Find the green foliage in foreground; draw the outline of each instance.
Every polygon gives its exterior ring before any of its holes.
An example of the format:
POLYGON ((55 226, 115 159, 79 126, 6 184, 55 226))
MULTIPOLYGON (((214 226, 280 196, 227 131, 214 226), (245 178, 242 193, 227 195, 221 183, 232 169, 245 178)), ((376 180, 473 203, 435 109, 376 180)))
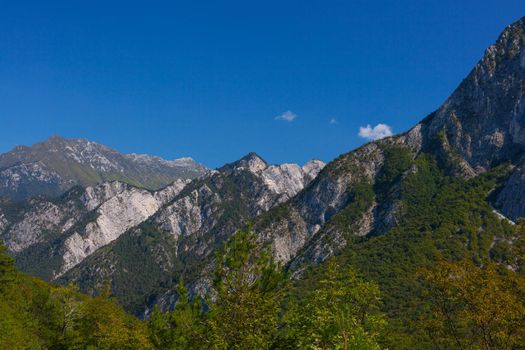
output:
POLYGON ((381 304, 379 288, 375 284, 363 281, 352 269, 343 269, 332 259, 327 262, 321 277, 315 288, 301 298, 291 299, 287 305, 288 309, 283 319, 282 338, 284 344, 288 344, 288 348, 297 349, 380 349, 378 339, 386 325, 386 317, 378 310, 381 304))
POLYGON ((383 305, 378 285, 364 280, 353 269, 339 265, 340 258, 330 259, 316 269, 316 277, 306 289, 292 282, 267 251, 255 243, 255 237, 250 231, 240 231, 228 242, 217 256, 213 295, 204 300, 189 297, 182 280, 178 287, 179 299, 173 311, 163 314, 156 307, 146 323, 128 315, 104 293, 94 298, 83 296, 70 287, 55 287, 39 280, 21 275, 15 270, 12 258, 0 253, 0 315, 0 349, 277 349, 385 349, 390 347, 442 349, 522 349, 525 339, 525 279, 518 273, 503 269, 488 260, 482 268, 467 260, 452 264, 441 258, 436 266, 416 269, 414 277, 419 283, 425 302, 419 305, 421 311, 413 322, 418 329, 417 335, 427 335, 425 341, 410 343, 394 342, 387 323, 395 320, 382 312, 383 305))
POLYGON ((0 253, 0 350, 35 349, 153 349, 148 336, 147 329, 142 322, 127 314, 113 301, 106 294, 93 298, 87 297, 79 293, 72 287, 55 287, 35 278, 28 277, 19 273, 15 270, 13 260, 3 253, 3 247, 0 253))
POLYGON ((290 292, 289 279, 274 262, 269 251, 259 247, 255 242, 255 237, 250 231, 241 231, 234 236, 217 256, 217 266, 214 283, 216 294, 206 301, 208 311, 204 313, 204 304, 197 302, 189 303, 183 286, 179 285, 180 301, 173 312, 163 314, 156 310, 150 319, 149 326, 153 338, 158 346, 165 349, 380 349, 377 339, 386 323, 384 316, 379 312, 380 298, 377 286, 364 281, 351 270, 344 269, 333 261, 327 265, 318 286, 301 298, 294 298, 290 292))
POLYGON ((490 263, 482 268, 476 267, 472 262, 466 261, 455 263, 440 261, 433 269, 422 269, 419 274, 425 286, 425 294, 429 302, 429 308, 418 321, 421 330, 425 332, 436 347, 446 349, 522 349, 525 345, 525 279, 521 276, 512 272, 504 271, 498 271, 497 265, 490 263))
POLYGON ((255 235, 248 231, 240 231, 218 253, 214 282, 214 294, 205 300, 194 298, 192 302, 181 280, 178 289, 179 299, 173 312, 162 313, 156 308, 147 322, 140 321, 124 312, 105 292, 97 297, 91 298, 78 293, 74 287, 56 287, 35 278, 28 277, 17 272, 12 258, 0 251, 0 349, 231 349, 378 349, 377 337, 386 323, 384 317, 379 311, 379 289, 373 284, 365 282, 351 270, 343 269, 334 262, 328 265, 318 286, 301 298, 294 298, 290 292, 289 278, 274 261, 269 251, 256 244, 255 235))

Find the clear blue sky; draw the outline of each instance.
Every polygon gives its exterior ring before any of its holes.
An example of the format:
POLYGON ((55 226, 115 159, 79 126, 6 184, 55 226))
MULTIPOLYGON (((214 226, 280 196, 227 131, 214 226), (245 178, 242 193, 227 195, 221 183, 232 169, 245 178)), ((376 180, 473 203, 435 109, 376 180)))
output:
POLYGON ((20 144, 31 144, 54 134, 70 137, 85 137, 125 152, 151 153, 170 159, 187 155, 212 167, 237 159, 250 151, 255 151, 272 163, 300 162, 316 157, 327 161, 362 144, 365 140, 357 136, 359 126, 381 123, 389 124, 396 133, 404 131, 438 107, 479 59, 505 26, 525 15, 525 1, 351 1, 217 1, 48 1, 0 0, 0 153, 20 144), (297 116, 292 122, 274 118, 290 110, 297 116))

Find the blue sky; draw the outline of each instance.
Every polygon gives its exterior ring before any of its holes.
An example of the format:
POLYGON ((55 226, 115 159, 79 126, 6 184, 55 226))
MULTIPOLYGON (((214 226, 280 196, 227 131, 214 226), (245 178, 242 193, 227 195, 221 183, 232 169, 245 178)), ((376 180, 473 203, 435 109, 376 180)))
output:
MULTIPOLYGON (((404 131, 438 107, 466 75, 505 26, 525 15, 525 2, 521 1, 377 1, 152 1, 0 1, 0 153, 20 144, 31 144, 55 134, 67 137, 84 137, 126 152, 150 153, 170 159, 188 155, 214 168, 254 150, 271 163, 304 162, 312 157, 328 161, 367 141, 358 136, 360 126, 387 124, 395 133, 404 131)), ((365 129, 363 135, 370 135, 375 130, 365 129)))

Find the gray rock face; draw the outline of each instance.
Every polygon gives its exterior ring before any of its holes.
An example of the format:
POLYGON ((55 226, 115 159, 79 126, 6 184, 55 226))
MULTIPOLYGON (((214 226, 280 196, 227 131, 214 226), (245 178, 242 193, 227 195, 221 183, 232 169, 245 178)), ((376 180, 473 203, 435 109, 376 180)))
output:
POLYGON ((54 230, 63 232, 69 228, 75 221, 70 219, 76 215, 75 210, 67 206, 59 206, 54 203, 42 201, 34 203, 30 211, 25 214, 22 220, 12 225, 4 237, 8 249, 13 252, 17 253, 36 243, 41 242, 45 237, 45 232, 54 230))
POLYGON ((495 44, 487 49, 483 58, 441 107, 428 118, 425 133, 428 143, 441 132, 442 146, 460 157, 464 173, 471 176, 487 169, 494 163, 508 160, 513 161, 519 158, 525 147, 525 20, 524 17, 504 30, 495 44))
POLYGON ((54 200, 38 199, 33 199, 27 202, 25 210, 13 222, 1 225, 0 238, 4 240, 8 249, 17 256, 22 255, 28 256, 31 265, 45 265, 45 261, 30 258, 36 254, 34 250, 40 248, 39 244, 46 244, 52 247, 47 253, 43 259, 57 258, 61 261, 58 266, 53 266, 53 270, 41 271, 42 275, 54 277, 59 276, 102 247, 113 241, 128 230, 149 218, 163 205, 172 199, 185 187, 189 180, 178 180, 165 188, 155 192, 137 188, 117 181, 83 189, 72 190, 59 199, 54 200))
MULTIPOLYGON (((85 226, 80 228, 80 233, 74 230, 64 243, 62 258, 64 262, 58 276, 75 266, 98 249, 112 242, 129 229, 145 221, 167 202, 175 197, 185 186, 187 181, 179 180, 159 192, 152 193, 148 191, 124 185, 118 182, 100 185, 105 188, 99 196, 106 200, 96 207, 95 212, 97 216, 95 220, 88 222, 85 226)), ((85 203, 87 208, 92 208, 94 203, 99 202, 92 197, 85 203)), ((86 194, 90 192, 88 187, 86 194)))
POLYGON ((8 152, 0 155, 0 196, 9 197, 17 200, 26 199, 37 195, 58 196, 75 185, 92 186, 107 181, 116 180, 151 189, 159 189, 178 179, 190 179, 195 178, 205 173, 208 169, 189 158, 183 158, 171 161, 148 155, 130 154, 123 154, 103 145, 83 139, 66 139, 55 136, 43 142, 38 143, 30 147, 19 146, 8 152))
POLYGON ((496 205, 500 210, 503 215, 515 221, 516 221, 520 218, 525 218, 525 165, 522 165, 515 170, 508 180, 499 194, 496 201, 496 205))
POLYGON ((324 167, 324 163, 317 161, 312 161, 305 165, 308 172, 296 164, 269 165, 256 154, 252 153, 238 161, 222 168, 217 172, 195 181, 173 201, 160 210, 152 217, 151 222, 159 228, 174 235, 181 243, 179 248, 187 255, 191 252, 195 256, 206 256, 214 246, 212 242, 219 242, 232 234, 248 220, 291 198, 304 188, 317 174, 324 167), (238 211, 231 221, 224 221, 224 217, 228 212, 238 211), (199 245, 194 243, 197 239, 203 242, 209 242, 199 245))
POLYGON ((4 230, 7 227, 8 223, 7 219, 3 213, 1 211, 0 213, 0 232, 4 230))
POLYGON ((32 258, 43 244, 51 244, 52 248, 44 254, 43 260, 60 261, 52 266, 40 268, 39 274, 51 278, 59 277, 105 246, 115 241, 127 231, 148 220, 155 227, 172 235, 180 244, 178 248, 186 255, 205 256, 215 248, 215 243, 234 233, 243 223, 293 196, 308 184, 325 164, 319 161, 311 161, 303 168, 295 164, 269 165, 255 154, 250 154, 239 161, 223 167, 220 171, 209 172, 189 184, 190 180, 178 180, 157 192, 138 188, 119 181, 108 182, 82 189, 78 188, 67 193, 62 198, 55 200, 40 198, 29 200, 23 212, 10 223, 0 211, 0 238, 4 239, 9 250, 18 256, 27 257, 30 272, 41 261, 32 258), (229 213, 235 214, 227 221, 222 218, 229 213), (195 240, 203 240, 206 244, 196 244, 195 240))
MULTIPOLYGON (((317 239, 313 239, 325 224, 335 215, 351 203, 349 191, 353 186, 359 183, 373 183, 382 165, 384 158, 382 145, 396 144, 399 139, 391 138, 367 144, 352 152, 344 155, 327 165, 312 183, 306 191, 301 192, 286 203, 286 214, 270 221, 262 220, 256 223, 254 227, 262 241, 270 242, 276 258, 284 263, 288 263, 302 250, 309 244, 313 244, 317 246, 309 248, 314 260, 322 261, 337 249, 331 245, 336 245, 340 248, 345 245, 345 239, 333 237, 338 235, 334 230, 322 233, 331 237, 331 243, 317 239)), ((361 218, 363 225, 358 225, 355 233, 359 235, 365 235, 373 229, 373 207, 361 218)))

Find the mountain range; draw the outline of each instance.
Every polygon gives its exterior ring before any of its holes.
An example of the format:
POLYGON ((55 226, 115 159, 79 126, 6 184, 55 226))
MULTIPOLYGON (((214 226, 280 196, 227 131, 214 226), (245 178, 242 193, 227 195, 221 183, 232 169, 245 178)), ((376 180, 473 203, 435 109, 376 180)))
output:
POLYGON ((23 271, 60 283, 75 282, 84 293, 96 294, 108 280, 114 294, 128 311, 146 317, 155 303, 166 309, 173 307, 177 297, 175 286, 182 277, 195 295, 210 292, 214 252, 238 230, 248 226, 257 234, 258 242, 269 246, 273 255, 299 282, 314 267, 332 256, 356 267, 363 275, 378 282, 385 295, 385 307, 391 317, 400 317, 400 310, 415 309, 413 292, 417 287, 412 276, 419 267, 432 264, 437 253, 453 258, 468 256, 477 260, 493 259, 516 271, 524 268, 514 254, 519 238, 512 228, 525 214, 525 17, 504 29, 494 45, 487 49, 483 57, 441 107, 405 133, 366 144, 326 164, 315 159, 302 166, 295 164, 269 165, 255 152, 215 170, 210 170, 190 159, 167 161, 151 156, 121 154, 104 146, 85 140, 68 140, 56 137, 30 147, 18 147, 0 157, 0 236, 23 271))
POLYGON ((76 185, 85 186, 93 185, 106 181, 119 180, 136 186, 154 190, 161 188, 178 179, 191 179, 199 176, 206 172, 207 168, 190 158, 182 158, 169 161, 153 156, 142 154, 123 154, 106 146, 84 139, 67 139, 57 136, 53 136, 48 139, 29 147, 25 146, 18 146, 6 153, 0 154, 0 196, 8 197, 17 200, 21 200, 40 195, 55 197, 76 185))

